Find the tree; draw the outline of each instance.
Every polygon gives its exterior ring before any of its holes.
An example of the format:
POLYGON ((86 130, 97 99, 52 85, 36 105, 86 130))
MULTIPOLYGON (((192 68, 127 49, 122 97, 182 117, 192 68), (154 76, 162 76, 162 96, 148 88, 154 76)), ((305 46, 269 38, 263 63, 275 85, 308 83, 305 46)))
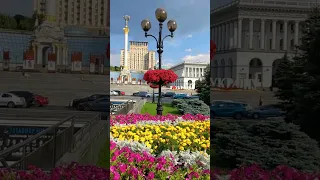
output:
POLYGON ((0 28, 9 29, 15 29, 17 28, 17 24, 15 19, 14 18, 7 15, 1 14, 0 15, 0 28))
POLYGON ((304 133, 300 131, 298 126, 291 123, 286 123, 280 120, 252 121, 215 120, 214 125, 211 130, 213 133, 211 146, 215 148, 210 151, 214 151, 214 155, 210 161, 213 162, 216 167, 231 169, 241 165, 248 165, 254 163, 258 164, 262 167, 268 169, 272 169, 279 165, 286 165, 305 171, 320 171, 320 153, 317 142, 304 133))
POLYGON ((294 114, 294 123, 300 125, 302 131, 306 132, 310 137, 320 141, 320 135, 318 132, 320 122, 317 117, 319 116, 320 106, 320 55, 319 51, 320 43, 320 13, 319 8, 314 8, 307 18, 302 24, 302 32, 301 45, 297 47, 297 52, 293 60, 292 64, 288 63, 289 67, 286 71, 285 69, 286 64, 283 62, 282 72, 278 75, 284 79, 279 78, 278 80, 283 83, 281 89, 279 86, 279 93, 278 98, 291 104, 291 110, 287 109, 288 113, 294 114), (283 77, 291 77, 292 77, 286 79, 283 77))
POLYGON ((207 97, 210 97, 210 65, 209 65, 205 68, 204 73, 204 78, 200 81, 198 81, 196 85, 197 87, 197 91, 199 94, 199 99, 203 101, 208 105, 210 105, 210 98, 207 97))

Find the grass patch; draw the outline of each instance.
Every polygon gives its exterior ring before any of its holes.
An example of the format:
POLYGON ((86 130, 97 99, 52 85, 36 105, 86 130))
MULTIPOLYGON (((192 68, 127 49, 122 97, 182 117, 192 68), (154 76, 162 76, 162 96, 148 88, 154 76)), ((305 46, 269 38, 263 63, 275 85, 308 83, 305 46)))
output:
MULTIPOLYGON (((141 111, 141 114, 147 114, 147 113, 151 115, 157 115, 157 109, 156 111, 157 105, 158 104, 154 103, 146 102, 141 111)), ((161 105, 163 105, 163 115, 170 114, 174 114, 178 115, 180 114, 177 108, 171 106, 173 105, 165 103, 161 105)))
POLYGON ((97 165, 99 167, 105 168, 108 169, 110 168, 110 141, 108 141, 110 140, 106 141, 99 154, 97 165))

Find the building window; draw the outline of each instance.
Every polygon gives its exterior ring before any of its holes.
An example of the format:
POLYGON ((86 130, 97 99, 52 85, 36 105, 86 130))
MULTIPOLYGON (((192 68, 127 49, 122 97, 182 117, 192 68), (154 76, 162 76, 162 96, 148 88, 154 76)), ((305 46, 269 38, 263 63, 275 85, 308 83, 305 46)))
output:
POLYGON ((283 32, 283 24, 280 24, 280 32, 283 32))
POLYGON ((269 49, 272 49, 272 39, 270 37, 269 42, 269 49))
POLYGON ((283 50, 283 39, 280 39, 280 50, 283 50))

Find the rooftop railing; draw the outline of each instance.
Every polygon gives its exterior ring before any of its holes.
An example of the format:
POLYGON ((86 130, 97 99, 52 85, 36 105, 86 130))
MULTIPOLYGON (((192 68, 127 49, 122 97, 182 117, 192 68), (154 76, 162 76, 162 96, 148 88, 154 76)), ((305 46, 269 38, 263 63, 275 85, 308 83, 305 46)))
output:
POLYGON ((281 7, 286 6, 286 7, 305 8, 310 8, 318 6, 319 4, 315 2, 297 1, 276 0, 275 0, 236 0, 221 6, 220 6, 212 10, 211 13, 215 13, 221 10, 237 5, 254 5, 258 6, 275 7, 281 7))

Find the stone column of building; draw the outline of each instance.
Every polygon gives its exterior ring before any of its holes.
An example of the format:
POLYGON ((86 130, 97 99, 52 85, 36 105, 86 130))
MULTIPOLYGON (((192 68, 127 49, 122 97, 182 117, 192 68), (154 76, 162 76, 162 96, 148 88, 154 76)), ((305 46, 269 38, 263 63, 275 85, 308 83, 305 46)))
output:
POLYGON ((233 27, 234 25, 232 21, 230 22, 229 23, 229 49, 232 49, 234 47, 233 40, 233 27))
POLYGON ((242 23, 243 19, 241 18, 239 18, 238 21, 238 40, 237 44, 239 49, 241 48, 242 44, 241 40, 242 42, 242 23))
POLYGON ((237 48, 237 41, 238 39, 237 34, 238 30, 237 27, 237 23, 235 20, 233 24, 235 24, 233 26, 234 30, 233 39, 233 47, 236 48, 237 48))
POLYGON ((218 28, 217 35, 217 43, 216 41, 217 48, 220 52, 221 49, 221 45, 220 41, 221 37, 221 26, 219 25, 217 25, 217 30, 218 28))
POLYGON ((57 65, 61 65, 62 64, 61 61, 61 52, 62 48, 61 50, 61 45, 57 45, 57 65))
POLYGON ((229 38, 230 40, 230 32, 229 31, 230 25, 228 21, 225 26, 226 26, 225 32, 226 30, 225 37, 225 48, 227 51, 230 47, 229 38))
POLYGON ((295 25, 294 40, 294 45, 297 46, 299 41, 299 21, 295 21, 295 25))
POLYGON ((265 48, 265 22, 266 20, 265 19, 261 19, 261 27, 260 31, 261 29, 260 36, 260 48, 263 49, 265 48))
POLYGON ((37 59, 37 64, 42 64, 42 60, 41 62, 42 58, 42 54, 43 46, 39 44, 36 46, 37 51, 37 55, 36 53, 37 59))
POLYGON ((285 50, 286 52, 287 48, 288 36, 288 21, 286 20, 284 20, 284 31, 283 46, 283 50, 285 50))
MULTIPOLYGON (((72 4, 73 1, 68 1, 68 12, 72 12, 73 5, 72 4)), ((71 24, 72 22, 72 18, 71 13, 67 13, 68 16, 67 21, 68 19, 68 24, 71 24)), ((86 11, 89 12, 89 11, 90 10, 86 11)))
POLYGON ((253 23, 254 23, 253 19, 249 19, 249 49, 253 49, 253 23))
POLYGON ((225 36, 226 32, 225 34, 225 28, 226 28, 225 24, 222 24, 222 30, 221 37, 222 35, 221 41, 221 45, 222 45, 221 49, 224 50, 225 50, 225 36))
POLYGON ((190 77, 190 71, 189 67, 185 67, 187 68, 187 77, 190 77))
POLYGON ((272 50, 275 50, 276 48, 276 26, 277 20, 272 20, 272 50))

